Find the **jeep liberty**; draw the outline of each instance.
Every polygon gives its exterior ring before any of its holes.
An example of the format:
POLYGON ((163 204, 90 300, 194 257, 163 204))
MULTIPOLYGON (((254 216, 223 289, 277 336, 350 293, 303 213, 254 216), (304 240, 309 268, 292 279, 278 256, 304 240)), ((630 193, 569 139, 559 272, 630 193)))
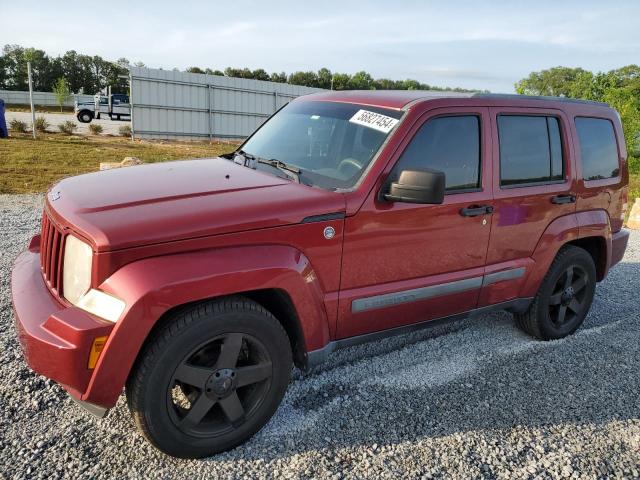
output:
POLYGON ((288 386, 293 365, 306 371, 320 364, 332 350, 421 328, 435 321, 498 309, 510 310, 521 329, 542 340, 559 339, 577 331, 589 311, 596 285, 623 256, 629 235, 623 227, 628 195, 627 154, 619 115, 605 104, 567 99, 508 95, 437 93, 420 91, 355 91, 318 93, 296 99, 276 113, 233 153, 219 158, 153 164, 87 174, 61 180, 46 195, 41 231, 14 263, 12 289, 17 331, 30 368, 60 384, 78 403, 102 417, 124 391, 133 417, 142 434, 160 450, 177 457, 204 457, 238 446, 258 431, 273 416, 288 386))

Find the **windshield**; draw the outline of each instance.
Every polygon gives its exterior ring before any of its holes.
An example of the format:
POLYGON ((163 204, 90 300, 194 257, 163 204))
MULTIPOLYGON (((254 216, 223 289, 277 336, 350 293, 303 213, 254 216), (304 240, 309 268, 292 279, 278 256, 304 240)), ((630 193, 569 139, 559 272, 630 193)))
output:
MULTIPOLYGON (((270 119, 240 148, 243 152, 264 159, 274 159, 299 169, 299 176, 301 183, 333 190, 353 187, 400 118, 403 112, 399 111, 361 105, 331 102, 302 101, 289 104, 270 119)), ((259 164, 257 168, 274 171, 269 165, 259 164)))

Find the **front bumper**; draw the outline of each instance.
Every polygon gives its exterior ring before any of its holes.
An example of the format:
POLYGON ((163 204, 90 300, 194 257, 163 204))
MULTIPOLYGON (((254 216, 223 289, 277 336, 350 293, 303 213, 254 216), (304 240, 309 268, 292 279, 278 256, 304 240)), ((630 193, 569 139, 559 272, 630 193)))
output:
POLYGON ((113 328, 113 324, 95 317, 75 307, 65 305, 51 294, 42 276, 39 259, 39 243, 36 237, 28 250, 19 255, 14 264, 11 280, 11 286, 16 328, 26 361, 34 371, 59 383, 76 399, 80 399, 87 388, 93 372, 88 366, 88 360, 93 342, 96 337, 109 336, 113 328))

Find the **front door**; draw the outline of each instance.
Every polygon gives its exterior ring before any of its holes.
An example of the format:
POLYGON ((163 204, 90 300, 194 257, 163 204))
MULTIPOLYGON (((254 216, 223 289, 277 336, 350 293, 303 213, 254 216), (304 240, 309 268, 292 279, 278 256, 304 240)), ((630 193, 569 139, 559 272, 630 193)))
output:
POLYGON ((371 193, 358 213, 346 219, 337 337, 343 338, 468 311, 476 307, 480 290, 490 234, 492 201, 491 174, 491 136, 487 108, 437 108, 425 114, 408 135, 400 152, 389 166, 391 178, 396 178, 401 170, 429 168, 445 172, 447 189, 443 205, 426 205, 380 201, 377 190, 371 193))

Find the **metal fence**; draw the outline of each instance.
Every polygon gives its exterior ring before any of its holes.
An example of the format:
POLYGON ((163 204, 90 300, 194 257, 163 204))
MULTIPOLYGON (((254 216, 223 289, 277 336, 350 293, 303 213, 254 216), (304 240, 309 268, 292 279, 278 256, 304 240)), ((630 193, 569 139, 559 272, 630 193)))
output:
POLYGON ((320 91, 321 89, 264 81, 132 67, 130 71, 131 79, 132 132, 138 138, 189 139, 240 139, 249 135, 273 113, 295 97, 320 91))
MULTIPOLYGON (((0 90, 0 99, 4 100, 6 104, 25 105, 30 105, 29 96, 29 91, 20 91, 0 90)), ((55 96, 52 92, 33 92, 34 105, 41 106, 58 106, 55 96)), ((77 100, 78 102, 89 101, 93 101, 93 95, 76 94, 72 94, 64 103, 65 106, 74 106, 74 101, 77 100)))

